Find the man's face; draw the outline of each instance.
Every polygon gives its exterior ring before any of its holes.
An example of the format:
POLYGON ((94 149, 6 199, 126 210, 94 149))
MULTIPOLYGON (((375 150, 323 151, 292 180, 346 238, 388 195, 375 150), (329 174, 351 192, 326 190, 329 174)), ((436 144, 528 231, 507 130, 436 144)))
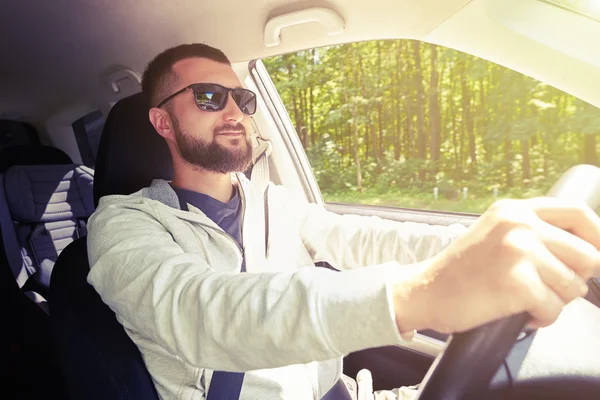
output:
MULTIPOLYGON (((200 110, 195 103, 193 93, 190 89, 172 98, 167 109, 170 115, 177 148, 181 156, 186 163, 205 170, 221 173, 226 173, 246 170, 250 166, 252 150, 249 140, 250 126, 250 117, 242 113, 230 94, 227 103, 223 110, 213 112, 200 110)), ((180 61, 173 66, 173 72, 179 77, 172 93, 193 83, 216 83, 229 88, 241 87, 241 83, 230 66, 207 59, 199 58, 191 58, 180 61)))

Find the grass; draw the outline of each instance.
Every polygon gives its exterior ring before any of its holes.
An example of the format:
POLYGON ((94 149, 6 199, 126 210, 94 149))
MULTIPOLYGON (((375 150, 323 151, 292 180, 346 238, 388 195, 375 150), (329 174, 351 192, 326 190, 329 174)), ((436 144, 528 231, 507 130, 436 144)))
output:
POLYGON ((326 202, 334 202, 408 208, 457 212, 464 212, 481 214, 495 201, 504 198, 528 198, 543 195, 544 191, 540 189, 534 189, 524 190, 520 192, 515 191, 499 195, 498 198, 494 198, 492 194, 484 195, 471 194, 464 200, 461 195, 458 199, 449 199, 440 195, 436 200, 432 192, 420 192, 414 189, 404 190, 393 189, 381 194, 376 189, 367 189, 362 192, 351 190, 344 192, 330 193, 323 191, 323 197, 326 202))

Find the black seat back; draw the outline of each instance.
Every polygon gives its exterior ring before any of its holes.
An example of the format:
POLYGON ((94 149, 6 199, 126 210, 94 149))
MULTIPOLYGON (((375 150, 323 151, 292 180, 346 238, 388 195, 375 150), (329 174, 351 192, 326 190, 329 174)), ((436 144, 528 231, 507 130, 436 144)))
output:
POLYGON ((53 147, 35 144, 37 145, 22 145, 9 147, 5 148, 0 151, 0 173, 4 172, 13 165, 43 165, 72 164, 73 162, 69 156, 61 150, 53 147))
POLYGON ((153 179, 163 179, 170 180, 173 176, 172 162, 168 148, 163 138, 158 135, 149 120, 147 103, 141 93, 120 100, 112 109, 106 120, 99 146, 96 162, 94 189, 94 200, 96 205, 102 196, 117 194, 130 194, 150 185, 153 179))
POLYGON ((88 263, 86 238, 81 238, 69 245, 61 254, 52 275, 51 306, 51 318, 54 341, 70 398, 75 399, 121 399, 125 400, 158 399, 155 389, 137 347, 128 337, 112 311, 104 304, 96 291, 87 283, 88 263))
MULTIPOLYGON (((116 319, 115 315, 104 303, 86 279, 89 271, 89 263, 86 251, 85 239, 79 239, 63 250, 55 265, 51 283, 51 318, 55 340, 60 356, 59 360, 71 398, 99 399, 158 399, 156 391, 138 350, 116 319)), ((154 130, 148 119, 148 107, 141 93, 117 102, 108 115, 100 143, 97 157, 94 186, 94 199, 96 206, 100 197, 110 194, 129 194, 149 185, 154 178, 170 179, 172 175, 172 166, 169 152, 165 142, 154 130)))

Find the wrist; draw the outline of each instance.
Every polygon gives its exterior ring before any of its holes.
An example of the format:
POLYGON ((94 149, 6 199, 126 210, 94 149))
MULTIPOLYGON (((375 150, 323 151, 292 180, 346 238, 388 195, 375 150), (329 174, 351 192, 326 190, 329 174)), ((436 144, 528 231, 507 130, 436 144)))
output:
POLYGON ((400 267, 400 273, 394 277, 391 285, 396 323, 399 333, 404 340, 411 340, 415 331, 430 328, 428 321, 428 312, 432 306, 431 302, 428 299, 428 287, 431 281, 431 275, 428 271, 433 259, 414 264, 400 267))

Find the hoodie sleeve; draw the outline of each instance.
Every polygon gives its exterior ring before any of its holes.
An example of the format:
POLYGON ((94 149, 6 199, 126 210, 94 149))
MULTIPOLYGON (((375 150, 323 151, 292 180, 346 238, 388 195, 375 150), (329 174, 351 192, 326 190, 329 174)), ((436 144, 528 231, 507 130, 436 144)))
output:
POLYGON ((303 210, 300 226, 302 240, 314 261, 326 261, 338 270, 342 270, 385 263, 393 261, 402 265, 416 263, 429 259, 443 250, 455 239, 467 231, 467 227, 457 223, 449 226, 410 222, 399 222, 382 219, 374 216, 340 215, 327 211, 322 205, 308 204, 297 208, 303 210))
POLYGON ((214 270, 202 254, 185 252, 161 221, 163 210, 157 211, 153 205, 122 202, 103 203, 89 221, 88 250, 91 268, 88 279, 127 330, 159 345, 173 355, 196 367, 230 371, 247 371, 335 358, 360 349, 401 343, 396 325, 389 282, 399 269, 397 262, 339 273, 320 268, 304 268, 296 272, 272 273, 227 273, 214 270))

